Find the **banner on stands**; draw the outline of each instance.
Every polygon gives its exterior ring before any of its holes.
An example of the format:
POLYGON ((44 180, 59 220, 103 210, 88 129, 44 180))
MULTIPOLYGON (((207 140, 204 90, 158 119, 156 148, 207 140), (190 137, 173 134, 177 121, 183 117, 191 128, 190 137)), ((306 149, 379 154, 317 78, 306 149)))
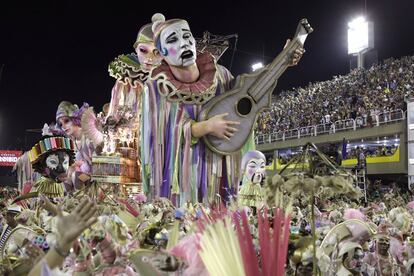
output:
POLYGON ((22 154, 22 151, 8 150, 0 150, 0 166, 14 166, 18 159, 22 154))

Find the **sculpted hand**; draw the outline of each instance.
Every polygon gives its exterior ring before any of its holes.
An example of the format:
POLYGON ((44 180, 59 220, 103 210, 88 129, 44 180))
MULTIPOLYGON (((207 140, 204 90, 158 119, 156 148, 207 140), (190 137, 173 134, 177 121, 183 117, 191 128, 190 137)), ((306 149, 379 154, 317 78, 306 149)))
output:
POLYGON ((241 122, 233 121, 229 121, 224 119, 228 114, 229 113, 225 113, 217 115, 216 115, 212 117, 208 120, 209 134, 210 134, 219 138, 224 139, 230 140, 230 139, 238 130, 235 128, 231 126, 235 125, 239 125, 240 123, 241 122))
POLYGON ((58 210, 57 206, 56 206, 52 203, 50 201, 46 196, 42 195, 40 195, 39 206, 47 211, 53 215, 51 216, 56 216, 58 214, 58 210))
POLYGON ((57 223, 58 239, 59 243, 64 250, 69 250, 73 241, 86 229, 92 225, 97 221, 97 217, 95 216, 96 210, 97 212, 96 204, 91 201, 90 199, 86 198, 67 216, 63 216, 62 211, 59 207, 58 210, 58 216, 59 218, 57 223))
MULTIPOLYGON (((298 64, 301 58, 305 52, 305 49, 303 48, 299 48, 294 51, 290 64, 288 65, 290 66, 294 66, 298 64)), ((290 42, 290 38, 289 40, 288 38, 283 49, 285 49, 289 43, 290 42)))

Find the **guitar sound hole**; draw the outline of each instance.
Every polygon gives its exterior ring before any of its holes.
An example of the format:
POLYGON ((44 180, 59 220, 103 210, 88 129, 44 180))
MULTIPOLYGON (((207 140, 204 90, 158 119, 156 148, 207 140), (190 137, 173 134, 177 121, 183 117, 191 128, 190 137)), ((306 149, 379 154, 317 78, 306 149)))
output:
POLYGON ((245 116, 249 114, 251 112, 252 108, 252 103, 250 99, 246 97, 244 97, 239 100, 237 104, 237 110, 239 114, 245 116))

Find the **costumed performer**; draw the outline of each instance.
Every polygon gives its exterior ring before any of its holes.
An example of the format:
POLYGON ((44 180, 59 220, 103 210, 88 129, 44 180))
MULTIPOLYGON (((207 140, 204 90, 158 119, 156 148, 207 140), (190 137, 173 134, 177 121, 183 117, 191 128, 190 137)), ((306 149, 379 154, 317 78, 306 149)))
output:
POLYGON ((341 276, 358 275, 365 275, 363 268, 364 262, 363 264, 364 253, 362 247, 359 243, 353 242, 348 241, 341 245, 340 244, 340 249, 338 254, 338 258, 339 258, 341 262, 339 266, 338 270, 335 275, 341 276))
POLYGON ((111 120, 119 121, 120 120, 125 109, 135 114, 139 113, 141 91, 146 80, 150 70, 155 66, 159 65, 162 57, 154 51, 155 47, 153 41, 153 34, 151 28, 151 24, 145 24, 139 31, 135 42, 133 46, 137 54, 122 55, 118 56, 114 61, 110 63, 108 70, 111 76, 115 78, 116 82, 112 90, 110 106, 107 117, 111 120))
POLYGON ((5 224, 3 224, 3 226, 0 238, 0 252, 2 252, 7 239, 8 239, 13 229, 17 227, 17 223, 15 219, 16 215, 20 214, 22 210, 20 206, 8 206, 5 211, 3 216, 5 220, 5 224))
POLYGON ((62 181, 66 180, 69 167, 74 163, 74 148, 75 150, 74 142, 70 139, 66 137, 56 136, 45 137, 33 146, 29 153, 29 158, 35 172, 41 173, 42 177, 38 180, 37 180, 32 189, 50 198, 62 198, 64 195, 64 188, 62 184, 62 181))
POLYGON ((22 210, 21 206, 13 205, 9 205, 5 214, 6 224, 1 236, 0 243, 0 275, 27 275, 28 271, 32 268, 37 258, 42 255, 41 249, 37 251, 32 249, 32 244, 38 236, 38 233, 33 229, 25 225, 21 224, 22 220, 21 216, 28 209, 22 210))
POLYGON ((154 51, 153 34, 151 28, 151 24, 145 24, 139 31, 135 42, 133 46, 136 53, 125 55, 121 55, 109 64, 109 74, 117 80, 112 90, 110 103, 108 113, 103 124, 106 135, 100 136, 96 135, 90 130, 93 128, 87 127, 89 135, 95 146, 102 142, 100 139, 94 139, 94 137, 103 137, 103 154, 114 154, 119 147, 131 147, 138 151, 139 139, 139 132, 138 128, 140 113, 142 89, 151 69, 159 64, 161 60, 161 56, 154 51))

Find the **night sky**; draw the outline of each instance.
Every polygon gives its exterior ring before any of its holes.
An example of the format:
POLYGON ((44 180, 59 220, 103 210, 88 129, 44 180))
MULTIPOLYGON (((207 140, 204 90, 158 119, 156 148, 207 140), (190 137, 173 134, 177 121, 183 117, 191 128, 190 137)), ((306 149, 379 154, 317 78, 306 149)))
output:
MULTIPOLYGON (((99 111, 104 103, 109 102, 114 79, 107 74, 107 65, 116 55, 132 52, 137 32, 142 25, 149 22, 153 13, 161 12, 169 19, 177 17, 187 19, 195 37, 200 37, 205 30, 222 35, 238 33, 239 37, 232 70, 234 75, 249 71, 252 63, 263 60, 267 63, 281 51, 286 39, 292 36, 300 19, 306 17, 315 30, 308 38, 305 47, 307 51, 298 67, 291 68, 280 78, 277 90, 306 85, 309 81, 328 80, 334 75, 345 74, 349 71, 349 57, 347 53, 347 21, 365 12, 365 2, 348 0, 312 1, 180 1, 66 1, 3 1, 0 5, 0 67, 4 64, 0 84, 0 149, 28 149, 40 134, 27 133, 26 129, 42 128, 43 123, 54 121, 56 109, 60 101, 67 100, 80 105, 86 101, 99 111)), ((375 23, 375 45, 380 59, 414 54, 414 25, 413 20, 414 0, 368 0, 366 4, 367 18, 375 23)), ((230 48, 219 62, 229 68, 232 52, 230 48)))

